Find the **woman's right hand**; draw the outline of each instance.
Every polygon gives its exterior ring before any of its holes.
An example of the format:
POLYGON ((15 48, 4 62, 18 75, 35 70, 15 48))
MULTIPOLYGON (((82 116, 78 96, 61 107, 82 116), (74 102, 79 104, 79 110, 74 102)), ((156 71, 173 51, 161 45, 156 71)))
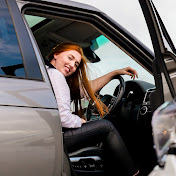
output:
POLYGON ((130 77, 134 80, 137 76, 138 79, 138 75, 136 70, 130 67, 125 67, 127 68, 121 68, 123 69, 116 70, 119 75, 127 75, 132 76, 130 77))

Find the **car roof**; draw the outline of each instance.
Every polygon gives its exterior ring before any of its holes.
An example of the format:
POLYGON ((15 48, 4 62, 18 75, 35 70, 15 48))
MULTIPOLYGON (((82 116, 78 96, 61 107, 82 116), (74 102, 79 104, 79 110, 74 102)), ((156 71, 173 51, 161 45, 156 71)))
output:
POLYGON ((97 8, 94 7, 90 5, 84 3, 74 2, 76 1, 64 0, 17 0, 15 1, 22 2, 26 1, 28 2, 43 3, 48 3, 46 4, 50 3, 54 3, 66 6, 71 6, 75 8, 79 8, 88 10, 97 12, 102 13, 103 13, 102 11, 97 8))

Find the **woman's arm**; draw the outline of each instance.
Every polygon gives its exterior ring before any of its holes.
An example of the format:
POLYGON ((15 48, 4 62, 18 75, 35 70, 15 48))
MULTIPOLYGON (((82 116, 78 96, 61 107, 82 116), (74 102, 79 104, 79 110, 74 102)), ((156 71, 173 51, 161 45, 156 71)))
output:
POLYGON ((135 77, 138 77, 137 71, 134 69, 130 67, 126 67, 126 68, 115 70, 104 75, 96 79, 91 81, 91 83, 93 91, 98 92, 100 90, 108 83, 112 80, 114 76, 119 75, 127 75, 131 76, 132 79, 135 79, 135 77))
POLYGON ((55 95, 58 106, 60 116, 61 124, 62 122, 62 127, 71 128, 76 128, 81 127, 81 124, 86 122, 83 120, 78 116, 71 113, 71 107, 70 102, 71 104, 70 94, 70 90, 65 78, 63 74, 57 70, 53 68, 49 68, 47 69, 51 82, 55 95))

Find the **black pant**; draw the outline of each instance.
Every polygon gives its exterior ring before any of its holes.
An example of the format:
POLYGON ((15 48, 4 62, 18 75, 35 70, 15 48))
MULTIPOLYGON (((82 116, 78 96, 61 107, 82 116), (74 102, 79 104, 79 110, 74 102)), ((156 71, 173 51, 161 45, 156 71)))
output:
POLYGON ((98 142, 103 142, 104 146, 105 146, 106 154, 111 155, 111 157, 109 161, 105 161, 108 162, 113 161, 111 164, 115 166, 115 171, 117 175, 119 170, 120 174, 122 170, 124 176, 125 175, 133 175, 136 171, 136 169, 132 160, 123 141, 118 132, 114 126, 110 121, 103 119, 99 120, 97 120, 88 122, 83 124, 82 127, 78 128, 63 128, 64 134, 64 142, 65 146, 69 153, 85 147, 91 146, 95 146, 98 142))

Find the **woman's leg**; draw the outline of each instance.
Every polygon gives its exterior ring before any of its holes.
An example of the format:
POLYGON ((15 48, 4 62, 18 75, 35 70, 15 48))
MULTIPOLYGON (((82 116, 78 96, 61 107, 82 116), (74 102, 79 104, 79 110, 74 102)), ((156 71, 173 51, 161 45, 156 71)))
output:
POLYGON ((112 159, 117 166, 116 167, 117 172, 119 167, 127 175, 133 175, 136 171, 134 164, 130 156, 124 143, 119 134, 112 123, 108 120, 102 119, 103 120, 99 120, 88 122, 84 124, 83 124, 81 128, 77 128, 71 129, 72 128, 67 129, 63 129, 64 131, 64 142, 66 149, 67 147, 68 152, 72 152, 85 147, 92 146, 100 142, 104 143, 108 152, 112 154, 112 159))

